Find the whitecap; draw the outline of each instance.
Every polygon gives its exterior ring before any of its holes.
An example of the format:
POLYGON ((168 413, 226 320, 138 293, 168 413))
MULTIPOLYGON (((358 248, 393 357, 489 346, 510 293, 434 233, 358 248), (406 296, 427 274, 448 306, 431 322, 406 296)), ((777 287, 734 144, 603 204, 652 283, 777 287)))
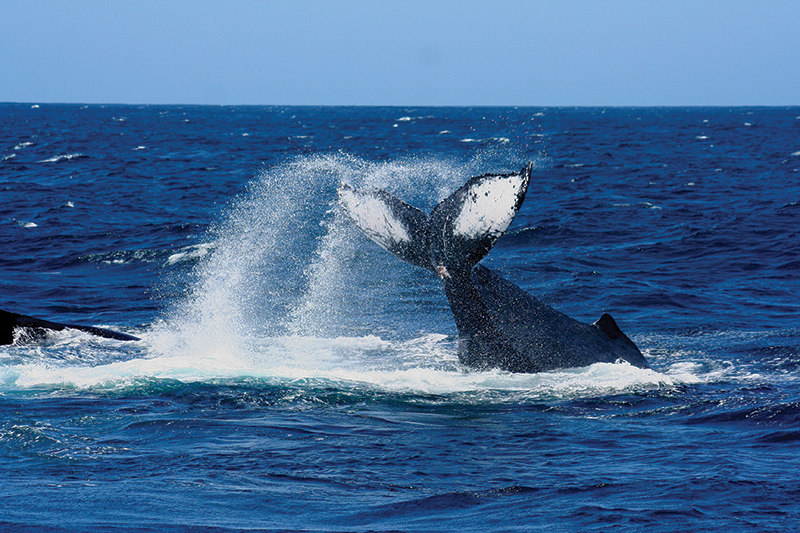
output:
POLYGON ((699 135, 701 136, 696 136, 696 139, 703 140, 707 139, 710 137, 703 135, 699 135))
POLYGON ((34 228, 39 227, 37 226, 39 225, 34 222, 30 221, 25 221, 17 220, 16 222, 20 227, 27 228, 34 228))
POLYGON ((58 162, 80 158, 88 157, 87 155, 80 153, 75 153, 69 154, 58 155, 42 160, 36 162, 43 163, 51 163, 58 162))
POLYGON ((412 120, 412 117, 405 116, 407 117, 402 117, 396 120, 399 122, 410 121, 412 120))
POLYGON ((30 142, 24 142, 17 144, 14 148, 15 150, 19 150, 26 147, 30 146, 34 143, 30 142))
POLYGON ((146 147, 141 145, 136 147, 133 150, 135 151, 142 150, 146 149, 146 147))
POLYGON ((3 157, 2 161, 10 160, 11 159, 17 156, 15 155, 17 154, 10 154, 10 155, 3 157))
POLYGON ((663 208, 659 206, 651 203, 649 202, 642 202, 638 205, 640 205, 648 209, 661 209, 663 208))
POLYGON ((195 260, 206 256, 214 246, 212 243, 203 243, 194 245, 183 248, 182 251, 170 255, 165 264, 169 266, 185 261, 195 260))
POLYGON ((800 156, 800 151, 796 151, 791 154, 793 156, 800 156))

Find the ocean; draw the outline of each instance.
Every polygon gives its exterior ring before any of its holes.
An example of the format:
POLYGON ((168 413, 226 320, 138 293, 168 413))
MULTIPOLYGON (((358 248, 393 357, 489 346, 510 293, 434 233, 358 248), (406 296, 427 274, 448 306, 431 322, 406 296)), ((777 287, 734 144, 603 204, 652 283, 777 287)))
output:
POLYGON ((53 321, 106 327, 142 338, 128 343, 67 330, 0 348, 0 530, 25 532, 442 531, 691 531, 760 532, 800 529, 800 107, 591 108, 467 108, 64 105, 0 103, 0 308, 53 321), (591 324, 607 311, 643 352, 653 369, 611 363, 537 374, 469 370, 458 364, 455 325, 437 276, 402 262, 359 234, 337 205, 337 185, 378 186, 427 212, 473 175, 517 171, 532 160, 533 175, 521 213, 482 263, 567 315, 591 324))

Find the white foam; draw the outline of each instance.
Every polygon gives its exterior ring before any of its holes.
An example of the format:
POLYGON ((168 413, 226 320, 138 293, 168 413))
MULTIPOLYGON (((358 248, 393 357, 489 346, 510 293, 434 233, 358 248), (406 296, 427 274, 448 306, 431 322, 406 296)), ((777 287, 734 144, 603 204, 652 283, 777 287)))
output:
MULTIPOLYGON (((0 366, 0 387, 5 390, 46 388, 121 389, 152 379, 175 380, 186 383, 260 379, 291 383, 322 380, 343 388, 366 388, 387 392, 431 395, 466 394, 492 401, 553 398, 569 398, 604 395, 674 386, 698 381, 693 367, 672 368, 666 373, 636 368, 626 364, 597 363, 588 367, 536 374, 514 374, 497 370, 484 372, 466 371, 457 364, 454 344, 437 335, 425 336, 401 342, 390 342, 374 336, 329 338, 293 336, 276 338, 241 339, 233 344, 217 338, 216 342, 192 343, 181 342, 181 332, 155 331, 143 334, 143 342, 137 343, 146 353, 141 357, 102 364, 91 364, 92 352, 104 344, 119 349, 120 341, 98 340, 78 332, 53 334, 60 339, 51 349, 59 354, 58 360, 46 360, 44 350, 36 347, 38 357, 26 357, 21 364, 0 366), (73 358, 63 358, 70 350, 77 352, 73 358)), ((7 347, 3 351, 25 349, 20 347, 7 347)))

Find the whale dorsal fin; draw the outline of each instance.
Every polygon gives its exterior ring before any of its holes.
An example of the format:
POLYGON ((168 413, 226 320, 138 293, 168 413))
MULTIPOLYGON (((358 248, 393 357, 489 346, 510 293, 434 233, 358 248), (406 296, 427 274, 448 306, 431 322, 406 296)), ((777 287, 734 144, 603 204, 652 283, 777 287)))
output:
POLYGON ((609 339, 621 342, 635 347, 635 343, 621 330, 614 319, 608 313, 604 313, 593 325, 605 334, 609 339))
POLYGON ((430 270, 434 270, 429 258, 429 226, 428 217, 420 210, 400 200, 383 190, 375 188, 363 190, 357 190, 342 182, 338 190, 339 200, 346 214, 351 220, 366 236, 391 253, 412 264, 430 270))
POLYGON ((612 317, 608 313, 604 313, 593 325, 595 326, 608 336, 610 339, 615 340, 623 336, 625 336, 612 317))
POLYGON ((517 213, 525 197, 533 165, 530 163, 519 172, 511 174, 488 174, 472 178, 464 185, 435 207, 430 217, 432 262, 446 265, 450 269, 470 269, 485 256, 510 225, 517 213))

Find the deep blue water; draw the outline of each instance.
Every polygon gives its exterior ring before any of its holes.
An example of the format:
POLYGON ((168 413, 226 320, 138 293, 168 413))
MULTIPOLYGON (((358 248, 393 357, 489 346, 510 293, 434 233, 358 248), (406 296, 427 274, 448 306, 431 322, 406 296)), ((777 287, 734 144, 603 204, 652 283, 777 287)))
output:
POLYGON ((67 331, 0 349, 0 531, 789 531, 800 521, 800 108, 415 108, 0 105, 0 308, 63 322, 105 326, 142 336, 141 342, 125 343, 67 331), (454 323, 437 278, 380 250, 346 222, 335 201, 338 182, 379 186, 427 210, 473 175, 518 170, 530 159, 536 168, 522 211, 484 263, 558 309, 589 323, 608 311, 643 351, 654 369, 607 365, 533 375, 466 371, 457 364, 454 323))

